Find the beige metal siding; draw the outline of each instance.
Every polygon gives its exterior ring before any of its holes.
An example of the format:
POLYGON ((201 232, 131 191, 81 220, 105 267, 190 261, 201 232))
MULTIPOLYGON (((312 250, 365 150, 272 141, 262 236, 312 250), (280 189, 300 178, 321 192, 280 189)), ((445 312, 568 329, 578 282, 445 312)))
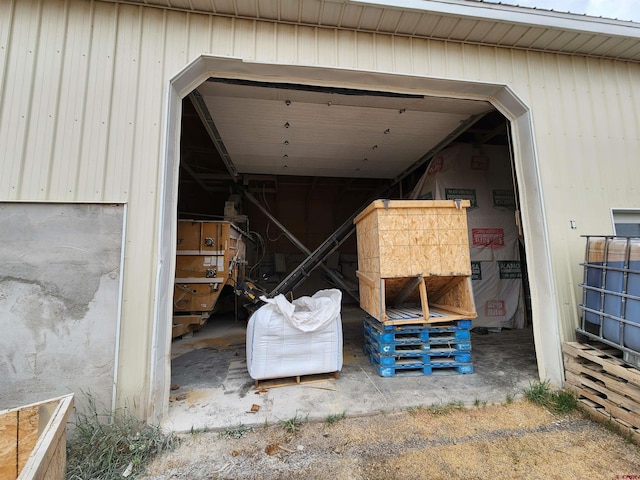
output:
MULTIPOLYGON (((157 222, 165 104, 170 79, 201 53, 237 57, 258 62, 314 65, 506 84, 532 109, 536 143, 552 249, 551 253, 564 336, 570 336, 576 321, 577 283, 581 280, 579 265, 583 249, 580 234, 611 234, 609 208, 640 207, 637 179, 640 175, 639 64, 388 35, 229 18, 83 0, 0 0, 0 46, 0 149, 0 201, 126 202, 129 206, 124 275, 124 287, 119 384, 120 400, 129 399, 146 406, 147 370, 150 354, 157 261, 157 222), (569 220, 577 221, 578 230, 569 230, 569 220)), ((342 25, 372 27, 390 21, 411 29, 417 15, 396 14, 393 18, 374 13, 363 15, 360 6, 326 3, 323 12, 279 12, 288 16, 339 16, 342 25)), ((519 27, 504 28, 504 36, 517 35, 519 27)), ((558 39, 541 37, 540 49, 558 39)), ((453 19, 441 28, 457 28, 453 19)), ((484 35, 480 23, 474 34, 484 35)))

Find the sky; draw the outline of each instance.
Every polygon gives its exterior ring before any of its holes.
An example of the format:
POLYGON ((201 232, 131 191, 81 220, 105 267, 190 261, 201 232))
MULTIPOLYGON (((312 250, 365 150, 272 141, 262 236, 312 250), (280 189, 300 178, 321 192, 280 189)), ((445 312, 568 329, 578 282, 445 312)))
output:
MULTIPOLYGON (((619 20, 632 20, 635 22, 640 22, 640 0, 503 0, 502 3, 530 7, 535 7, 564 12, 568 12, 582 14, 586 14, 597 17, 616 18, 619 20)), ((499 0, 489 0, 496 3, 499 0)))

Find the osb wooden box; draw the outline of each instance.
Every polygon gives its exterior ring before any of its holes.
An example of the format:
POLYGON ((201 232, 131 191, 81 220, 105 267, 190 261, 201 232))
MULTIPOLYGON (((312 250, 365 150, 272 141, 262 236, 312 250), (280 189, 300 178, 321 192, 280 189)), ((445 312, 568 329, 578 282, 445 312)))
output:
POLYGON ((457 201, 453 200, 376 200, 355 218, 358 250, 358 272, 361 307, 379 321, 392 324, 413 323, 429 323, 477 317, 471 286, 471 270, 466 211, 470 204, 468 200, 457 201))
POLYGON ((0 479, 7 480, 64 480, 66 472, 66 428, 68 419, 73 409, 73 395, 71 394, 41 402, 12 409, 0 411, 0 479))

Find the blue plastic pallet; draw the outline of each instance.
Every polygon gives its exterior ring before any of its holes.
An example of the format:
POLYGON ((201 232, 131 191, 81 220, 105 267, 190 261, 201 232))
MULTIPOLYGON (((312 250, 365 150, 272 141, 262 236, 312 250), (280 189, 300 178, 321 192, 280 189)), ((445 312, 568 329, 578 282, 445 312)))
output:
POLYGON ((472 320, 461 320, 449 321, 434 323, 422 323, 410 325, 388 325, 384 324, 373 317, 366 315, 364 319, 376 328, 385 331, 394 331, 402 328, 406 328, 416 330, 440 328, 449 328, 472 329, 472 320))
POLYGON ((419 343, 413 344, 409 343, 391 344, 384 344, 373 341, 366 334, 364 344, 371 352, 383 355, 416 356, 427 354, 438 356, 450 356, 454 354, 465 352, 471 352, 471 342, 463 342, 447 344, 441 344, 419 343))
POLYGON ((473 364, 467 364, 450 365, 442 364, 433 364, 418 366, 393 366, 375 365, 376 368, 380 376, 385 377, 408 376, 441 375, 464 374, 469 374, 473 373, 473 364))
POLYGON ((447 343, 463 340, 470 340, 471 337, 470 328, 464 328, 448 326, 431 327, 397 326, 392 329, 381 330, 367 319, 363 320, 363 329, 371 338, 380 343, 447 343))
POLYGON ((450 354, 442 356, 430 354, 416 354, 394 355, 382 355, 365 347, 365 351, 369 354, 371 363, 377 365, 392 366, 409 368, 410 367, 420 367, 426 365, 442 364, 446 363, 454 366, 471 362, 471 354, 467 352, 450 354))

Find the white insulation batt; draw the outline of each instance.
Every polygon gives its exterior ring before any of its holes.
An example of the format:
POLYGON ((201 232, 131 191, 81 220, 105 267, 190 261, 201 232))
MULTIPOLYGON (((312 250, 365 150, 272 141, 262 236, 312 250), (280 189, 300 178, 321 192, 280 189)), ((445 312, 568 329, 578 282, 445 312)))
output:
POLYGON ((468 144, 460 144, 442 151, 435 156, 417 188, 417 199, 467 199, 471 201, 471 207, 467 209, 474 298, 478 316, 473 322, 474 327, 501 328, 523 328, 525 321, 525 309, 520 258, 519 237, 515 213, 516 208, 512 174, 508 148, 499 146, 482 146, 479 150, 468 144))
POLYGON ((338 289, 319 290, 313 297, 304 296, 290 302, 281 294, 272 299, 260 298, 267 303, 252 315, 248 323, 246 342, 247 366, 250 376, 254 379, 268 379, 341 371, 343 359, 343 341, 341 315, 340 311, 342 294, 338 289))

